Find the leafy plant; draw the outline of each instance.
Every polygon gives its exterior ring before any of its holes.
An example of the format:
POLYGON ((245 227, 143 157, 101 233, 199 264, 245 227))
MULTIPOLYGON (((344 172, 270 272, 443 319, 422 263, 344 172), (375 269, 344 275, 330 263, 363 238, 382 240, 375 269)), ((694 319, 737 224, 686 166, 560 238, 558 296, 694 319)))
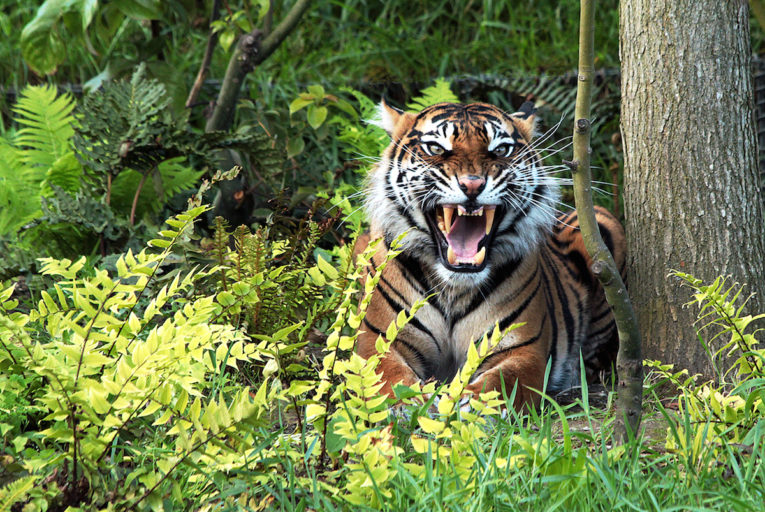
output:
POLYGON ((116 277, 102 270, 90 276, 83 275, 85 259, 77 261, 44 259, 43 273, 60 279, 27 315, 14 310, 19 303, 11 298, 13 287, 2 292, 0 332, 4 384, 15 376, 37 375, 50 383, 36 392, 46 416, 35 440, 37 447, 19 450, 25 471, 33 475, 51 475, 63 506, 89 502, 154 507, 166 491, 183 500, 180 485, 190 483, 180 470, 185 467, 203 468, 207 471, 226 471, 249 447, 247 432, 262 423, 267 390, 265 384, 250 396, 248 389, 227 384, 224 368, 249 359, 253 350, 235 328, 217 323, 224 306, 212 296, 184 299, 196 281, 206 274, 195 271, 180 273, 156 291, 147 303, 142 297, 166 268, 166 261, 174 246, 191 232, 193 222, 206 209, 200 206, 167 221, 170 227, 149 244, 162 250, 157 253, 126 253, 116 262, 116 277), (164 442, 156 446, 149 425, 162 431, 164 442))
POLYGON ((58 96, 54 88, 47 86, 27 88, 14 108, 15 120, 22 128, 0 143, 0 180, 4 186, 0 191, 0 242, 6 250, 2 266, 4 276, 11 276, 34 268, 34 257, 54 255, 76 259, 81 254, 102 256, 125 247, 136 247, 150 235, 152 219, 176 194, 191 190, 205 172, 188 166, 191 161, 203 169, 210 161, 216 148, 244 148, 255 153, 253 160, 266 170, 282 163, 280 147, 259 129, 240 132, 195 134, 188 131, 185 118, 177 118, 172 114, 166 89, 161 83, 146 79, 141 66, 130 81, 106 85, 102 91, 88 95, 75 110, 74 100, 67 94, 58 96), (151 177, 151 186, 144 186, 151 177))
POLYGON ((129 82, 121 81, 109 85, 100 92, 86 96, 78 112, 80 123, 73 140, 79 158, 85 168, 88 181, 97 190, 105 190, 105 203, 109 206, 113 187, 120 186, 135 190, 130 212, 130 225, 134 222, 138 200, 148 177, 154 177, 156 199, 163 204, 174 192, 191 189, 202 173, 178 167, 178 160, 160 170, 160 165, 171 159, 195 157, 205 163, 209 161, 213 149, 262 145, 263 137, 258 134, 228 134, 219 132, 199 134, 189 133, 185 118, 176 119, 169 108, 170 101, 163 83, 145 78, 145 66, 140 65, 129 82), (121 173, 129 169, 141 175, 137 187, 132 179, 117 180, 121 173), (171 187, 166 187, 162 170, 173 172, 171 187))
POLYGON ((35 483, 36 478, 32 476, 26 476, 18 479, 0 488, 0 511, 5 512, 10 512, 13 504, 19 501, 31 490, 35 483))
POLYGON ((53 186, 69 191, 76 190, 79 186, 78 177, 83 172, 76 159, 70 142, 73 135, 74 119, 72 112, 75 106, 74 101, 69 94, 58 95, 55 88, 50 86, 39 86, 26 88, 16 105, 12 109, 21 128, 7 140, 0 138, 0 235, 10 235, 41 214, 39 195, 53 195, 53 186))
POLYGON ((692 275, 675 271, 672 275, 681 279, 693 292, 693 303, 699 306, 700 332, 712 332, 712 336, 705 344, 708 348, 719 339, 725 340, 711 355, 717 372, 717 382, 696 383, 697 376, 690 376, 686 370, 674 372, 672 366, 653 361, 647 362, 656 374, 676 386, 681 394, 678 403, 680 418, 676 421, 670 419, 667 437, 667 447, 686 456, 692 464, 708 463, 719 455, 719 451, 729 444, 752 445, 761 434, 756 427, 765 420, 765 349, 760 347, 756 336, 759 331, 748 332, 752 323, 765 318, 765 314, 743 315, 747 300, 740 300, 744 288, 737 284, 729 285, 721 276, 708 286, 692 275), (723 372, 719 367, 720 363, 729 368, 723 372), (727 364, 732 357, 733 363, 727 364))
POLYGON ((431 105, 443 102, 460 102, 459 98, 452 92, 449 82, 443 78, 438 78, 433 85, 422 90, 420 95, 407 104, 407 108, 411 111, 418 112, 431 105))
POLYGON ((156 0, 131 0, 99 6, 98 0, 45 0, 38 10, 34 18, 25 25, 21 34, 20 42, 24 59, 33 70, 40 74, 48 74, 53 73, 66 56, 66 44, 73 41, 67 41, 67 36, 95 52, 88 32, 94 22, 102 36, 114 36, 123 19, 127 17, 137 20, 157 19, 160 12, 160 2, 156 0), (108 24, 98 23, 99 16, 112 21, 108 24), (74 34, 65 34, 71 29, 74 34))

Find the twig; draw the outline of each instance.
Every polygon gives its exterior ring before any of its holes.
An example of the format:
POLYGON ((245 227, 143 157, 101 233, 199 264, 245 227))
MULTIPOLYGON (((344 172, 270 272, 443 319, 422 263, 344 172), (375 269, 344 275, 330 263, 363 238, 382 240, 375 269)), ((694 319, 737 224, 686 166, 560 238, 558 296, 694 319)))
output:
POLYGON ((210 19, 209 34, 202 62, 185 104, 185 108, 191 108, 196 102, 197 97, 202 87, 208 72, 213 53, 218 41, 218 33, 213 26, 215 21, 219 18, 219 13, 221 5, 221 0, 214 0, 210 19))
POLYGON ((139 183, 132 203, 129 221, 130 226, 133 226, 139 197, 146 180, 151 171, 142 175, 142 177, 139 183))
POLYGON ((603 286, 607 300, 612 310, 619 335, 619 350, 617 358, 618 390, 616 417, 616 434, 618 442, 626 442, 630 432, 634 434, 639 425, 642 408, 642 385, 643 379, 640 335, 636 318, 624 284, 611 254, 602 240, 595 216, 591 188, 590 149, 590 134, 591 126, 589 121, 594 70, 594 0, 581 0, 580 9, 579 72, 575 116, 576 120, 573 141, 575 167, 572 171, 576 207, 585 246, 593 261, 592 271, 603 286))

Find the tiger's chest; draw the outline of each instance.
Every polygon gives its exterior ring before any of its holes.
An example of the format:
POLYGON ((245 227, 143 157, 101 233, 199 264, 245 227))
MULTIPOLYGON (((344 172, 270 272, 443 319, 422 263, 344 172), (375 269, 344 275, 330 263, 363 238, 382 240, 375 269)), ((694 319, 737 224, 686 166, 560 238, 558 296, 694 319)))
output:
POLYGON ((564 313, 561 309, 574 303, 583 308, 586 299, 578 288, 556 281, 561 278, 550 271, 539 254, 531 254, 521 261, 495 269, 483 285, 461 287, 441 286, 440 290, 428 279, 426 268, 405 258, 386 269, 375 297, 370 306, 370 314, 381 321, 383 316, 392 321, 397 312, 428 296, 428 302, 400 332, 395 342, 400 351, 408 354, 411 365, 421 380, 435 379, 448 382, 464 364, 470 343, 477 343, 496 328, 505 333, 493 352, 508 354, 521 347, 533 347, 545 361, 552 355, 552 383, 567 379, 571 371, 565 362, 570 359, 570 352, 578 348, 585 330, 583 316, 577 313, 564 313))

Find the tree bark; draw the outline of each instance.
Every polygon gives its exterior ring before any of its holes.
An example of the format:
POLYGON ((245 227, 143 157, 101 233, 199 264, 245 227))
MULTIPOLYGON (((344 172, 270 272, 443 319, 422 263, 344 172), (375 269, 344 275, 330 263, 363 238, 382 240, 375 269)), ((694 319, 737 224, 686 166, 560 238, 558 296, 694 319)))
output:
POLYGON ((688 292, 666 276, 673 268, 709 282, 719 275, 728 275, 758 295, 749 302, 750 312, 762 311, 765 286, 762 197, 759 186, 752 88, 748 1, 744 0, 621 0, 620 5, 620 55, 622 63, 622 131, 625 157, 624 194, 629 257, 628 280, 643 334, 645 358, 661 360, 711 377, 712 368, 694 330, 697 309, 683 307, 689 300, 688 292))
POLYGON ((580 11, 578 82, 575 113, 576 122, 573 137, 574 161, 568 163, 572 171, 575 201, 584 244, 593 262, 591 269, 602 285, 616 322, 619 339, 619 349, 617 361, 618 384, 617 389, 616 438, 622 443, 638 430, 642 409, 642 389, 643 379, 640 335, 636 317, 625 286, 613 258, 601 236, 596 219, 591 189, 592 185, 590 162, 590 114, 594 66, 594 0, 580 0, 580 11))

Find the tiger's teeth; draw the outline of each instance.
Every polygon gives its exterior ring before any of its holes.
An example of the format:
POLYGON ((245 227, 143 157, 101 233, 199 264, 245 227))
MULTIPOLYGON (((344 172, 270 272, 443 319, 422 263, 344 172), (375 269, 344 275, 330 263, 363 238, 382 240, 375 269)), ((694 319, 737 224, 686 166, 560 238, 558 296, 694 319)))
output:
POLYGON ((444 227, 443 231, 447 233, 451 230, 453 214, 454 212, 454 207, 443 206, 444 227))
POLYGON ((495 209, 487 209, 485 212, 485 234, 488 235, 492 229, 495 211, 495 209))
POLYGON ((448 248, 447 255, 447 259, 450 265, 455 265, 457 262, 457 257, 452 247, 450 245, 448 248))
POLYGON ((477 265, 481 265, 484 261, 486 253, 486 247, 482 247, 480 251, 474 256, 474 264, 477 265))
POLYGON ((481 207, 469 213, 463 205, 458 205, 458 216, 482 216, 484 212, 484 209, 485 208, 481 207))

